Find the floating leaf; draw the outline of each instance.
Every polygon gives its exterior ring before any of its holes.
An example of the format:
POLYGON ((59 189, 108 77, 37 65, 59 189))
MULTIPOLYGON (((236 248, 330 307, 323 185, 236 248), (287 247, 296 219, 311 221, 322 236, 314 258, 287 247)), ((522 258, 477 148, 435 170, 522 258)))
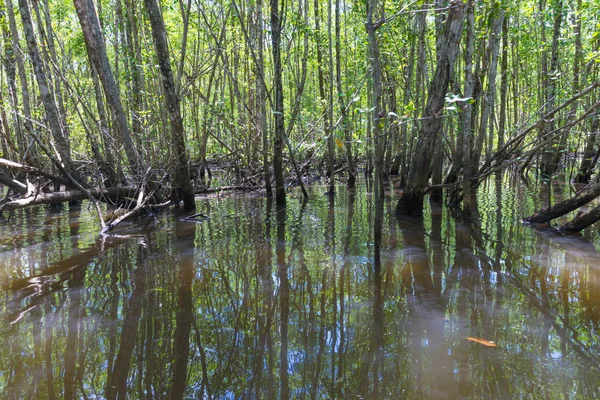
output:
POLYGON ((494 341, 490 341, 483 339, 471 337, 466 337, 467 340, 472 341, 479 344, 489 347, 497 347, 497 346, 494 341))

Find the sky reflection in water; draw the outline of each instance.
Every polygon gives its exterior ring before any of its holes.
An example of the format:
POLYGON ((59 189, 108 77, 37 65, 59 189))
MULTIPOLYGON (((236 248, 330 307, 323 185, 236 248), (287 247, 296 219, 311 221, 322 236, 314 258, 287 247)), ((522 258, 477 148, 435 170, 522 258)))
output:
MULTIPOLYGON (((508 177, 503 181, 490 180, 480 191, 474 224, 463 224, 437 205, 427 209, 423 219, 395 219, 395 193, 384 199, 379 217, 369 189, 361 185, 351 192, 340 186, 332 202, 315 186, 309 204, 292 197, 286 210, 278 210, 264 198, 242 197, 200 200, 197 206, 211 217, 202 223, 181 222, 176 214, 161 215, 159 227, 145 230, 132 225, 122 228, 132 237, 98 239, 92 209, 54 211, 42 208, 19 211, 2 223, 0 237, 0 281, 2 288, 0 341, 0 392, 3 398, 338 398, 596 398, 600 396, 600 348, 597 335, 600 312, 600 257, 593 241, 537 232, 519 222, 523 216, 542 206, 525 187, 511 186, 508 177)), ((600 236, 591 230, 588 239, 600 236)))

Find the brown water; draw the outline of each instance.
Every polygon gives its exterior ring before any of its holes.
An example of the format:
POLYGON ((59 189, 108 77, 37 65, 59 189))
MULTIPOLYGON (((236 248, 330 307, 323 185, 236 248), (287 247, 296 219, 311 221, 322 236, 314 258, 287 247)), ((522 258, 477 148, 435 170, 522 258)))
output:
POLYGON ((266 199, 246 197, 215 198, 198 201, 199 209, 210 217, 199 223, 181 222, 180 215, 166 214, 122 227, 118 237, 98 237, 94 213, 85 203, 80 210, 54 211, 42 208, 19 211, 0 223, 0 318, 0 397, 24 399, 101 398, 382 398, 401 399, 448 398, 591 399, 600 397, 600 260, 597 229, 572 239, 519 224, 520 218, 542 205, 538 190, 512 184, 507 177, 481 187, 473 224, 459 223, 445 208, 428 207, 422 220, 394 218, 395 194, 388 194, 379 215, 364 183, 351 193, 341 186, 333 202, 323 195, 324 187, 312 187, 312 200, 305 205, 293 195, 286 210, 277 211, 266 199))

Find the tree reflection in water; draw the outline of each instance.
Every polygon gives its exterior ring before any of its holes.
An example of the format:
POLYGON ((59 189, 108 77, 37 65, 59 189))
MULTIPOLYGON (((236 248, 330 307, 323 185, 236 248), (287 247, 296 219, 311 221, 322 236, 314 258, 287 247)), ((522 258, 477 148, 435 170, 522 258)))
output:
POLYGON ((537 206, 524 200, 523 187, 507 190, 508 178, 499 176, 482 187, 470 222, 462 222, 443 207, 432 204, 421 219, 393 216, 394 193, 377 202, 365 187, 336 190, 336 197, 321 196, 317 187, 309 203, 289 201, 286 209, 276 209, 269 200, 242 197, 200 201, 198 205, 211 218, 198 224, 181 221, 177 215, 163 215, 158 229, 130 229, 128 238, 96 238, 92 212, 85 207, 68 211, 23 210, 4 221, 0 241, 0 278, 3 288, 0 358, 0 390, 5 398, 323 398, 515 398, 598 397, 600 377, 598 331, 600 312, 600 257, 595 247, 596 230, 586 234, 591 240, 539 233, 519 223, 519 218, 537 206))

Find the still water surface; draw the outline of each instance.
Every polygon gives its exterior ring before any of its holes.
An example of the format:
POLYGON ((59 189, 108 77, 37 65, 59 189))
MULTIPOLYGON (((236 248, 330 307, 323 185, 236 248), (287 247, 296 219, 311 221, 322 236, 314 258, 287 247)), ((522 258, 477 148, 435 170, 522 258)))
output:
POLYGON ((600 257, 596 230, 572 239, 522 225, 519 219, 542 206, 540 191, 510 184, 509 179, 490 181, 480 190, 472 224, 460 223, 442 206, 428 206, 422 219, 394 218, 395 194, 389 192, 378 215, 368 183, 349 191, 340 186, 334 199, 322 195, 324 187, 313 187, 311 201, 305 204, 292 195, 285 210, 278 210, 265 199, 245 196, 198 200, 198 209, 210 217, 198 223, 182 222, 181 215, 166 214, 121 228, 120 237, 98 237, 94 213, 85 203, 80 209, 57 211, 40 208, 19 211, 0 223, 0 319, 0 397, 9 399, 188 398, 369 398, 411 399, 498 398, 541 399, 600 398, 600 257))

